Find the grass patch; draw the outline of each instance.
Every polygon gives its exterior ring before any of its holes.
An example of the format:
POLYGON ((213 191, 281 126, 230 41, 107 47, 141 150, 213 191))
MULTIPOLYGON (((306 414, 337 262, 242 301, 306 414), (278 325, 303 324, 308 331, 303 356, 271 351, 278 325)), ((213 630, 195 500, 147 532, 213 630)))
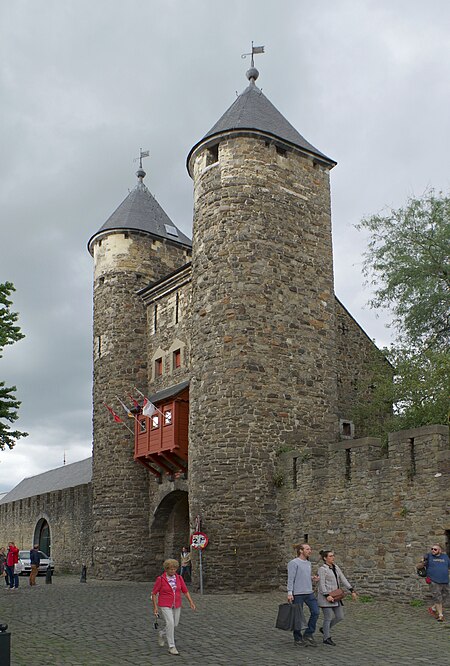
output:
POLYGON ((368 595, 359 595, 359 601, 362 603, 372 603, 374 600, 372 596, 368 595))
POLYGON ((424 601, 420 599, 414 599, 409 602, 411 607, 419 608, 424 606, 424 601))

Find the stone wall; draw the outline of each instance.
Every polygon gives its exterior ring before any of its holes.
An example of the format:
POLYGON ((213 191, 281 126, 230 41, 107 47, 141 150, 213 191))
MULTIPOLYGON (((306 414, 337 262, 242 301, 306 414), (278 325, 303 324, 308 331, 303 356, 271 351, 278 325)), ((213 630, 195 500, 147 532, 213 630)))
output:
POLYGON ((276 585, 273 563, 279 558, 277 534, 279 528, 274 481, 275 454, 278 449, 300 441, 316 456, 321 456, 338 435, 336 376, 334 366, 334 311, 329 180, 328 169, 295 150, 278 151, 265 137, 232 135, 220 140, 217 163, 209 164, 209 147, 201 146, 194 155, 194 215, 192 281, 191 387, 189 461, 190 512, 202 515, 212 545, 208 547, 208 566, 221 571, 220 582, 212 575, 207 584, 231 589, 238 584, 252 589, 276 585), (248 577, 249 560, 258 575, 248 577))
POLYGON ((91 483, 51 492, 0 505, 0 545, 7 547, 8 541, 14 541, 20 550, 32 547, 37 523, 43 518, 49 523, 51 541, 51 555, 55 562, 55 573, 62 572, 80 573, 83 562, 90 568, 92 564, 92 492, 91 483))
POLYGON ((126 402, 129 393, 136 387, 143 392, 147 392, 147 315, 145 305, 138 291, 186 263, 188 250, 168 241, 159 241, 144 233, 130 231, 121 233, 112 232, 93 241, 94 265, 94 362, 93 417, 94 440, 93 451, 93 518, 94 564, 96 576, 103 578, 123 578, 125 562, 132 578, 142 579, 148 576, 148 554, 149 546, 148 521, 149 510, 147 470, 134 461, 134 434, 114 422, 104 403, 124 414, 116 397, 126 402))
MULTIPOLYGON (((285 561, 293 557, 292 544, 301 542, 307 537, 314 550, 313 559, 318 560, 318 552, 322 547, 335 550, 337 563, 342 566, 347 576, 361 593, 390 596, 400 600, 422 597, 425 583, 415 575, 415 564, 434 541, 445 542, 446 531, 450 530, 450 508, 448 488, 450 481, 450 453, 447 426, 427 426, 390 435, 387 450, 374 438, 344 441, 332 446, 321 479, 314 474, 314 460, 302 447, 280 455, 280 475, 279 504, 284 520, 285 561)), ((285 562, 279 568, 280 580, 285 580, 285 562)))
POLYGON ((364 422, 355 420, 355 408, 358 403, 370 402, 372 398, 372 392, 376 371, 392 375, 392 369, 382 353, 350 314, 340 301, 336 298, 335 318, 336 324, 336 362, 338 401, 338 414, 341 424, 341 435, 344 434, 342 427, 342 422, 352 422, 350 437, 360 437, 370 434, 365 426, 364 422))

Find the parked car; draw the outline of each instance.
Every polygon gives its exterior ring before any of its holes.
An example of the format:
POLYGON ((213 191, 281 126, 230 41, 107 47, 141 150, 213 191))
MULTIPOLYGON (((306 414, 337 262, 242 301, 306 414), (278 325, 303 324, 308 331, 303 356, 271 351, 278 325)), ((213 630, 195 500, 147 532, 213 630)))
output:
MULTIPOLYGON (((30 550, 19 550, 19 560, 23 566, 23 570, 21 575, 29 575, 31 571, 30 554, 30 550)), ((50 564, 51 571, 54 572, 54 564, 53 559, 46 554, 42 551, 39 551, 41 558, 39 567, 38 574, 46 574, 47 568, 50 564)))

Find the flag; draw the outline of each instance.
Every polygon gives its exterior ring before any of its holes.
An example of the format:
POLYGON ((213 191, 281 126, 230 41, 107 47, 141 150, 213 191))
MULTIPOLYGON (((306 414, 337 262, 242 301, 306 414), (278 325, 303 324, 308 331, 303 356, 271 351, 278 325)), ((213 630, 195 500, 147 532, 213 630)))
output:
POLYGON ((150 417, 157 411, 158 411, 154 404, 150 402, 147 398, 144 398, 143 408, 142 410, 142 414, 148 417, 150 417))
POLYGON ((116 396, 116 398, 123 408, 125 412, 129 418, 134 418, 134 416, 131 412, 129 408, 122 402, 122 400, 116 396))
POLYGON ((141 408, 140 404, 136 399, 131 396, 131 394, 128 394, 130 399, 131 399, 133 403, 135 408, 139 409, 141 408))
POLYGON ((112 408, 105 403, 103 403, 113 417, 115 422, 118 423, 123 423, 122 419, 116 414, 112 408))
POLYGON ((149 152, 148 150, 144 151, 140 150, 140 158, 149 157, 149 152))
POLYGON ((252 44, 252 54, 260 54, 264 53, 264 46, 253 46, 252 44))

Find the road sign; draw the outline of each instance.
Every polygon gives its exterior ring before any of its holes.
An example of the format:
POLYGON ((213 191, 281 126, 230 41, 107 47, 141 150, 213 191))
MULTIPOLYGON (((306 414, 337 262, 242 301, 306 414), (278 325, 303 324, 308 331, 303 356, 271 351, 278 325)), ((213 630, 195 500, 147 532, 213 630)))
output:
POLYGON ((192 548, 199 550, 203 550, 208 544, 208 539, 207 535, 201 532, 194 532, 191 536, 190 543, 192 548))

